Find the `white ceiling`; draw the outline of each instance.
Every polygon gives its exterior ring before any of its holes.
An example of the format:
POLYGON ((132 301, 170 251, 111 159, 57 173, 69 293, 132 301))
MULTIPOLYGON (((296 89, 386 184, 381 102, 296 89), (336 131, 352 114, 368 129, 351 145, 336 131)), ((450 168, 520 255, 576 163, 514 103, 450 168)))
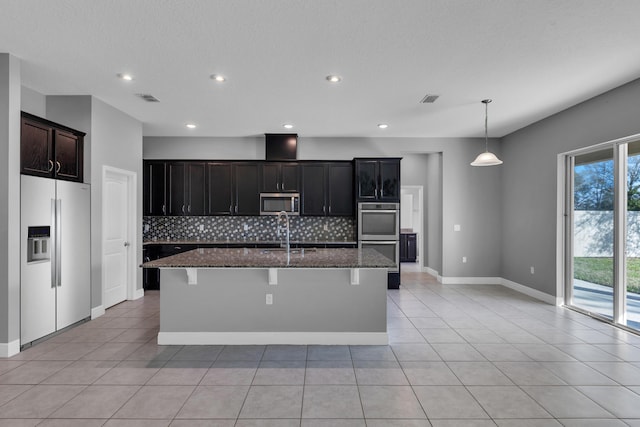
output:
POLYGON ((47 95, 92 95, 144 122, 145 136, 248 136, 272 132, 296 132, 301 136, 335 136, 454 137, 483 136, 484 98, 494 99, 489 106, 489 135, 500 137, 603 92, 640 77, 640 0, 181 0, 0 0, 0 52, 9 52, 21 59, 23 85, 47 95), (137 92, 152 94, 162 102, 149 104, 134 96, 137 92), (435 104, 419 104, 426 93, 441 95, 435 104), (208 77, 215 72, 225 75, 229 81, 219 85, 208 77), (324 77, 336 72, 344 81, 331 86, 324 77), (127 72, 136 76, 133 82, 120 81, 115 75, 127 72), (281 128, 286 121, 296 125, 291 131, 281 128), (198 129, 185 129, 186 122, 198 123, 198 129), (377 129, 377 123, 389 123, 387 130, 377 129))

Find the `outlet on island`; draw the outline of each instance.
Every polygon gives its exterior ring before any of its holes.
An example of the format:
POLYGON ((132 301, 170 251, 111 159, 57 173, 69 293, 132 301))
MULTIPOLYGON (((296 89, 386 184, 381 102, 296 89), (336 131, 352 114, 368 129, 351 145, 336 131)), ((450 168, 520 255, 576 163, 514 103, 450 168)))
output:
POLYGON ((204 226, 205 225, 201 224, 199 226, 199 231, 202 232, 204 231, 204 226))
POLYGON ((273 294, 266 294, 266 305, 272 305, 273 303, 273 294))

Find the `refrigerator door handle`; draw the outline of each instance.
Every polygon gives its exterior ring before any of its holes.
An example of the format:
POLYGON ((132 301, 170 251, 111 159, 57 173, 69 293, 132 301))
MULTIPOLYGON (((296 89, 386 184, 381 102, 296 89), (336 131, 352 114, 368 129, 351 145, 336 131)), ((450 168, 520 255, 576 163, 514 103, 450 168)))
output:
MULTIPOLYGON (((58 250, 57 245, 54 244, 54 246, 50 248, 52 253, 51 254, 51 288, 55 288, 57 285, 57 281, 56 260, 58 256, 58 250)), ((51 235, 54 240, 54 242, 58 240, 56 238, 57 228, 56 217, 57 203, 57 199, 51 199, 51 225, 53 229, 51 235)))
POLYGON ((62 287, 61 278, 61 253, 62 255, 61 246, 61 210, 62 200, 57 198, 56 203, 56 255, 55 259, 56 265, 56 284, 58 287, 62 287))

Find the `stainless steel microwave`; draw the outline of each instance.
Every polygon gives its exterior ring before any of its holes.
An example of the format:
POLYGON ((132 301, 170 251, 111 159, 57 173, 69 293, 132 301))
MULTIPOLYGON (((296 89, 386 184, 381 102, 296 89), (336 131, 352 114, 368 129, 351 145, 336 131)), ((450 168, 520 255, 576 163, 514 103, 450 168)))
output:
POLYGON ((260 193, 260 215, 277 215, 279 212, 284 211, 291 215, 299 215, 300 211, 300 193, 260 193))

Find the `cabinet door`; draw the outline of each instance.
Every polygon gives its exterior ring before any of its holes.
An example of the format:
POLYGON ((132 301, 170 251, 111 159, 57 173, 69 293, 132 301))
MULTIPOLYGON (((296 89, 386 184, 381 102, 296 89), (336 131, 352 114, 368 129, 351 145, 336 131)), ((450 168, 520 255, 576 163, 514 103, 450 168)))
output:
POLYGON ((189 162, 187 165, 186 172, 187 204, 186 211, 188 215, 204 215, 206 206, 205 175, 205 163, 195 162, 189 162))
POLYGON ((185 163, 181 162, 171 162, 167 164, 167 214, 174 216, 184 215, 186 213, 185 198, 185 163))
POLYGON ((354 214, 353 185, 353 166, 349 163, 338 163, 327 165, 328 185, 327 197, 328 199, 328 214, 334 216, 351 216, 354 214))
POLYGON ((378 198, 381 200, 399 202, 400 196, 400 161, 395 159, 393 160, 379 160, 379 191, 378 198))
POLYGON ((279 164, 275 163, 264 163, 261 165, 262 175, 262 191, 265 192, 275 193, 280 192, 280 175, 279 171, 280 169, 279 164))
POLYGON ((302 183, 301 208, 301 215, 318 215, 322 216, 326 214, 325 195, 325 186, 326 180, 324 164, 305 164, 301 166, 302 183))
POLYGON ((259 215, 260 209, 259 192, 260 194, 259 164, 255 163, 253 164, 238 164, 234 165, 235 206, 234 213, 238 215, 259 215))
POLYGON ((400 262, 407 262, 408 260, 408 235, 406 234, 400 234, 399 243, 399 256, 400 262))
POLYGON ((80 182, 83 180, 83 138, 75 134, 57 129, 54 132, 55 162, 55 178, 65 180, 80 182))
POLYGON ((232 173, 232 165, 229 163, 208 163, 206 172, 207 182, 207 201, 205 215, 231 215, 233 210, 232 173))
POLYGON ((143 190, 143 195, 144 199, 143 206, 144 215, 149 216, 160 216, 166 214, 166 162, 150 161, 144 163, 143 190))
POLYGON ((378 196, 378 162, 374 160, 356 160, 356 196, 358 200, 375 200, 378 196))
POLYGON ((417 238, 416 234, 408 234, 407 237, 407 260, 410 262, 416 262, 417 256, 417 238))
POLYGON ((295 163, 283 163, 281 166, 281 175, 280 190, 286 192, 299 192, 299 165, 295 163))
POLYGON ((53 129, 49 126, 23 118, 21 122, 21 173, 24 174, 46 177, 53 177, 54 170, 53 153, 53 129))

